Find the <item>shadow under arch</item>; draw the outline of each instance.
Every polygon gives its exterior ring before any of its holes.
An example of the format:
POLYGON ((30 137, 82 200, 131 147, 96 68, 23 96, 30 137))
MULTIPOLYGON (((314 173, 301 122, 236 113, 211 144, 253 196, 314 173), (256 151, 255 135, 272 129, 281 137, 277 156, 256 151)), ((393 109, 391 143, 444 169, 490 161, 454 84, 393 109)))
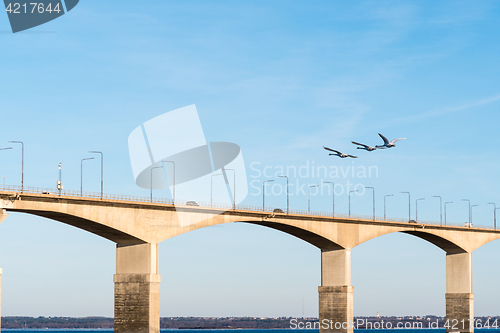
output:
POLYGON ((60 222, 86 231, 116 243, 125 244, 142 244, 146 242, 138 238, 96 222, 73 215, 49 211, 26 210, 6 209, 10 212, 22 213, 42 217, 60 222))
POLYGON ((257 221, 237 221, 240 223, 244 223, 263 226, 286 233, 302 240, 312 245, 317 247, 322 250, 338 250, 345 249, 344 247, 322 236, 304 229, 285 224, 273 222, 257 221))
POLYGON ((444 250, 447 254, 451 254, 466 253, 467 251, 461 247, 454 243, 444 238, 431 233, 420 231, 399 231, 402 233, 409 234, 427 241, 432 244, 444 250))

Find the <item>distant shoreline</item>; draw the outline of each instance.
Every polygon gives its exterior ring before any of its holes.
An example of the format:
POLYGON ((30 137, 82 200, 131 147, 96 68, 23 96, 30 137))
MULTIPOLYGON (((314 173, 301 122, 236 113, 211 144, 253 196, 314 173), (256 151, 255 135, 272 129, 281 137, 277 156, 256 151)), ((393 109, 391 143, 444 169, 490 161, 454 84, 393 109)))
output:
MULTIPOLYGON (((197 329, 201 330, 212 329, 291 329, 291 320, 306 322, 314 322, 319 318, 311 317, 298 318, 294 317, 280 317, 276 318, 254 317, 164 317, 160 318, 160 329, 197 329)), ((35 317, 7 316, 1 318, 1 329, 113 329, 114 325, 114 319, 107 317, 35 317)), ((428 327, 428 323, 433 322, 439 322, 438 328, 442 328, 446 321, 445 317, 433 316, 409 316, 399 317, 395 316, 385 317, 355 317, 353 321, 360 320, 372 323, 395 323, 399 322, 416 323, 421 323, 424 329, 428 327)), ((493 317, 476 317, 476 320, 481 320, 484 324, 489 318, 492 323, 495 319, 500 326, 500 316, 493 317)), ((361 329, 366 327, 357 327, 361 329)))

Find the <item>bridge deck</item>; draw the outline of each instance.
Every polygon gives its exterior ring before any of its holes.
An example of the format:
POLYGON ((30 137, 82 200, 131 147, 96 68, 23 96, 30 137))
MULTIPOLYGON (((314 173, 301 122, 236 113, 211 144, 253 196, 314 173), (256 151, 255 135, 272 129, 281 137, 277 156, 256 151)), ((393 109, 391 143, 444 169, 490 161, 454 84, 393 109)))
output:
POLYGON ((150 208, 154 207, 172 209, 183 207, 187 209, 199 211, 226 211, 225 214, 267 218, 273 216, 283 219, 306 220, 322 221, 324 222, 333 221, 337 222, 384 225, 397 226, 408 225, 425 228, 433 228, 482 232, 500 233, 500 229, 496 229, 492 226, 478 225, 467 226, 463 224, 451 223, 441 224, 435 221, 419 221, 414 223, 402 218, 382 218, 378 216, 367 216, 351 214, 351 215, 336 213, 334 217, 331 212, 310 211, 290 209, 289 213, 273 213, 273 207, 262 207, 243 205, 236 205, 235 209, 230 205, 215 203, 196 202, 197 205, 188 204, 186 200, 175 200, 175 207, 173 200, 168 198, 153 198, 142 196, 137 196, 103 193, 102 198, 100 192, 71 191, 32 187, 9 186, 0 186, 0 198, 4 199, 20 197, 28 197, 44 201, 51 201, 68 200, 73 202, 78 201, 96 205, 108 204, 123 205, 129 207, 137 207, 141 206, 150 208))

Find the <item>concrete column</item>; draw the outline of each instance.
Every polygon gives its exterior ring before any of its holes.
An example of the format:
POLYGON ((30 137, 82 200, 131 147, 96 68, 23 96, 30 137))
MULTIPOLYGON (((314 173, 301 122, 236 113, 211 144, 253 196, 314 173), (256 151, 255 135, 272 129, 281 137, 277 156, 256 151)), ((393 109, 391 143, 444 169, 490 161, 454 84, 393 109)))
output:
POLYGON ((473 325, 474 316, 473 307, 473 300, 474 296, 472 292, 472 253, 463 253, 451 254, 446 254, 446 316, 449 326, 446 332, 474 332, 473 325))
POLYGON ((160 276, 158 273, 158 244, 149 244, 126 245, 117 244, 116 263, 116 275, 114 276, 115 290, 115 303, 114 332, 119 333, 158 333, 160 329, 160 313, 159 309, 160 299, 160 276))
POLYGON ((6 209, 1 209, 0 207, 0 223, 6 218, 7 218, 9 214, 6 211, 6 209))
POLYGON ((2 272, 2 268, 0 268, 0 331, 1 329, 1 280, 2 272))
POLYGON ((319 310, 320 332, 325 333, 335 332, 342 333, 353 333, 353 288, 351 285, 351 251, 347 249, 341 250, 322 250, 322 260, 321 285, 318 289, 319 293, 319 310))

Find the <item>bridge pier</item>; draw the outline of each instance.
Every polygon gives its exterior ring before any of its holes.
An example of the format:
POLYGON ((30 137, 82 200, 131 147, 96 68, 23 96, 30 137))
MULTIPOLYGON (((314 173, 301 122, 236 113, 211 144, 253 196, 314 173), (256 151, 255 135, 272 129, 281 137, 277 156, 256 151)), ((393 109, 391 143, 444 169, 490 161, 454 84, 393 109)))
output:
POLYGON ((115 287, 114 332, 119 333, 159 333, 160 325, 160 313, 159 309, 160 301, 160 276, 158 273, 158 244, 146 243, 148 244, 125 245, 117 244, 116 261, 116 274, 114 278, 115 287))
MULTIPOLYGON (((1 311, 1 280, 2 272, 2 268, 0 268, 0 313, 1 311)), ((0 331, 1 329, 1 313, 0 315, 0 331)))
POLYGON ((446 315, 448 327, 446 332, 465 332, 469 333, 474 331, 474 313, 473 302, 474 296, 472 292, 472 253, 467 252, 463 253, 447 253, 446 258, 446 315))
POLYGON ((338 250, 322 250, 321 255, 321 285, 318 289, 319 293, 319 320, 321 333, 353 333, 353 288, 351 285, 351 249, 340 249, 338 250))

